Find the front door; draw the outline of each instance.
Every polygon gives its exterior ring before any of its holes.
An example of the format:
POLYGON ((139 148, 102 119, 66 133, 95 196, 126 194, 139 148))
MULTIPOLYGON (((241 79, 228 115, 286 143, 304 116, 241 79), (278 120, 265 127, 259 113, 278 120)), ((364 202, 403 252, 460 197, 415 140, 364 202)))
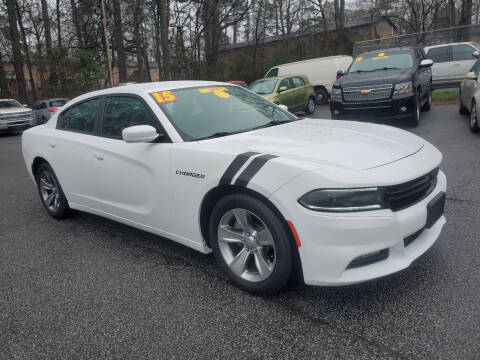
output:
POLYGON ((280 104, 286 105, 289 109, 291 111, 295 111, 296 104, 296 100, 295 95, 296 95, 296 91, 294 88, 290 78, 286 78, 282 80, 281 80, 276 91, 279 92, 279 100, 280 104), (284 89, 281 93, 280 90, 282 88, 284 89))
POLYGON ((122 130, 127 127, 137 125, 150 125, 162 131, 159 121, 142 99, 134 96, 113 96, 106 98, 101 125, 101 135, 93 145, 94 170, 96 183, 95 201, 97 210, 109 214, 160 230, 167 230, 168 224, 172 224, 173 208, 171 185, 169 176, 171 167, 170 160, 171 143, 127 143, 122 140, 122 130))
POLYGON ((472 54, 477 50, 468 44, 460 44, 458 45, 452 45, 452 61, 449 74, 450 79, 455 80, 461 81, 466 73, 469 72, 472 67, 475 63, 478 58, 472 54))

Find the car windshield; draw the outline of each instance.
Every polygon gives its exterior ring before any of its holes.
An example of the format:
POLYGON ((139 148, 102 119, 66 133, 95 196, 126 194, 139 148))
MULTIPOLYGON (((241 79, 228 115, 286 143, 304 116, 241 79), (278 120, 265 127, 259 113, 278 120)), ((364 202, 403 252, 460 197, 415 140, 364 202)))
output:
POLYGON ((13 108, 22 107, 22 106, 18 101, 14 100, 0 100, 0 108, 13 108))
POLYGON ((278 80, 258 80, 256 81, 250 85, 249 89, 253 91, 258 94, 270 94, 274 91, 277 84, 278 80))
POLYGON ((347 73, 366 72, 371 72, 379 70, 394 69, 407 69, 413 67, 413 61, 411 53, 396 53, 380 52, 378 53, 358 56, 354 61, 347 73))
POLYGON ((298 120, 295 116, 281 109, 272 103, 253 93, 241 87, 235 86, 224 86, 218 87, 208 86, 202 87, 188 88, 157 92, 151 94, 185 141, 191 141, 243 132, 259 128, 298 120))

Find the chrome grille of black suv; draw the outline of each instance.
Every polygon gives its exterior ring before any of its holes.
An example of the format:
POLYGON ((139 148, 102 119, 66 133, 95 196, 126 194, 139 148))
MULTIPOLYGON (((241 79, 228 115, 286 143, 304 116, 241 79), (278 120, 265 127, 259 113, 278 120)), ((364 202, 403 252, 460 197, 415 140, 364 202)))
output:
POLYGON ((436 169, 421 177, 399 185, 388 186, 384 188, 384 197, 387 207, 394 211, 398 211, 413 205, 428 196, 434 189, 437 183, 438 167, 436 169))
POLYGON ((394 84, 380 84, 382 85, 377 85, 357 87, 348 87, 343 89, 343 97, 345 101, 350 102, 356 102, 378 100, 387 99, 391 97, 392 89, 394 84))

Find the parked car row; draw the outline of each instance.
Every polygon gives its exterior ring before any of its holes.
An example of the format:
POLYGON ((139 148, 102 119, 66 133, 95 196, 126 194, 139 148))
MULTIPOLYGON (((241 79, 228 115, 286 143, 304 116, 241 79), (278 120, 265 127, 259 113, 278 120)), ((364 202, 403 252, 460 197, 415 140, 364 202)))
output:
POLYGON ((478 115, 478 109, 477 107, 480 102, 480 85, 479 81, 480 65, 480 61, 477 61, 467 74, 465 76, 460 85, 459 98, 459 112, 462 114, 470 114, 470 130, 475 133, 478 133, 480 130, 480 125, 478 115))

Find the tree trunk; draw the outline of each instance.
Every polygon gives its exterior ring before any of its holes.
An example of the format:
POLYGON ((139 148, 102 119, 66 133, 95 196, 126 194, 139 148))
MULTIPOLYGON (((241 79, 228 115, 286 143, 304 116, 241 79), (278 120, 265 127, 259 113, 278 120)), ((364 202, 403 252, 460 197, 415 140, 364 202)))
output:
POLYGON ((108 80, 110 87, 113 87, 113 78, 111 61, 110 50, 107 27, 106 19, 105 8, 104 0, 101 0, 102 23, 103 27, 104 41, 106 60, 108 80))
POLYGON ((135 3, 135 9, 133 9, 134 34, 134 38, 136 50, 136 54, 138 71, 138 78, 140 82, 145 81, 145 74, 143 66, 143 62, 142 53, 143 55, 142 46, 142 41, 140 32, 140 28, 142 19, 142 12, 143 14, 142 4, 137 0, 135 3))
POLYGON ((23 64, 20 44, 16 18, 16 0, 6 0, 7 10, 9 22, 10 34, 10 40, 12 45, 12 49, 14 65, 14 69, 16 77, 18 96, 22 102, 27 102, 27 96, 25 86, 25 79, 23 71, 23 64))
POLYGON ((164 79, 169 81, 170 77, 170 62, 169 39, 169 0, 157 0, 160 4, 160 19, 161 41, 161 46, 163 62, 164 79))
POLYGON ((32 66, 31 62, 29 49, 28 45, 21 15, 19 7, 17 2, 16 10, 18 22, 20 29, 22 40, 24 46, 24 50, 26 59, 27 66, 28 68, 32 91, 33 100, 36 101, 38 97, 37 96, 35 84, 35 80, 33 76, 32 70, 32 66))
POLYGON ((205 0, 203 10, 204 33, 205 43, 205 58, 207 66, 207 74, 208 78, 213 80, 215 76, 216 70, 216 64, 218 52, 218 38, 220 25, 218 19, 219 18, 217 2, 216 0, 205 0))
POLYGON ((143 26, 141 27, 142 47, 142 54, 144 62, 145 76, 145 80, 149 82, 153 82, 152 81, 150 70, 150 65, 148 55, 148 44, 145 40, 145 36, 143 26))
POLYGON ((79 14, 78 10, 76 6, 75 0, 71 0, 72 16, 72 18, 74 25, 76 35, 78 44, 78 47, 83 47, 84 45, 81 29, 80 22, 79 14))
POLYGON ((329 45, 329 35, 328 26, 325 9, 324 7, 323 0, 318 0, 318 2, 322 18, 323 34, 325 43, 324 50, 324 55, 328 55, 330 43, 329 45))
POLYGON ((51 32, 50 19, 48 11, 47 0, 41 0, 42 12, 42 16, 45 32, 45 39, 47 55, 49 66, 49 86, 55 86, 56 82, 56 63, 53 55, 52 46, 51 32))
POLYGON ((57 25, 57 39, 58 47, 61 48, 62 46, 61 26, 61 21, 60 4, 60 0, 56 0, 56 7, 57 25))
POLYGON ((2 55, 0 52, 0 97, 4 98, 8 98, 11 97, 7 79, 6 76, 2 59, 2 55))
POLYGON ((121 6, 119 0, 113 0, 114 30, 114 41, 117 54, 117 59, 119 74, 119 82, 123 83, 128 81, 128 78, 126 64, 126 56, 124 44, 123 32, 123 28, 121 14, 121 6))

